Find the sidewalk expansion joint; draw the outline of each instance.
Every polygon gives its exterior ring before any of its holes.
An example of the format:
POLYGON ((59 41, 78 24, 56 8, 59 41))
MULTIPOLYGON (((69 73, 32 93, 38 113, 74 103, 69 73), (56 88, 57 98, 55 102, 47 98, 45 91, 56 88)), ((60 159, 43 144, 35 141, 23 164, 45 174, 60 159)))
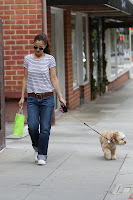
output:
MULTIPOLYGON (((114 178, 112 183, 104 197, 103 200, 106 200, 106 197, 110 191, 114 183, 117 176, 121 169, 124 164, 127 157, 127 153, 119 169, 114 178)), ((119 188, 118 189, 119 191, 119 188)))
POLYGON ((63 161, 63 162, 58 165, 45 179, 39 184, 35 186, 23 200, 25 200, 34 190, 38 187, 47 179, 61 166, 63 164, 74 154, 72 153, 64 160, 63 161))
POLYGON ((40 185, 48 178, 62 165, 63 164, 74 154, 72 153, 61 163, 48 175, 40 184, 40 185))

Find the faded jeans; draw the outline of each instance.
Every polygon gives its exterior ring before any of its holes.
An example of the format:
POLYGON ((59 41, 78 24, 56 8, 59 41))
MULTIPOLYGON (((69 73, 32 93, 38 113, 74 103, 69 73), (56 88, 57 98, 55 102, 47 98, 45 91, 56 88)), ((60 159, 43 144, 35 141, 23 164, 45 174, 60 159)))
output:
POLYGON ((48 148, 49 138, 50 134, 51 124, 52 115, 54 107, 54 95, 39 99, 29 96, 27 100, 27 110, 28 118, 27 120, 28 124, 28 128, 34 150, 38 152, 38 159, 41 159, 46 160, 48 148))

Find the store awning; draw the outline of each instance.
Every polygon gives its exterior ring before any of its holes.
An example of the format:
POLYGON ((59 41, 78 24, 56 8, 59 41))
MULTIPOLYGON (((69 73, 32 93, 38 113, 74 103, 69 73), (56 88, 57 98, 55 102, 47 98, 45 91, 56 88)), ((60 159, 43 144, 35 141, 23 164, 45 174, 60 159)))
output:
POLYGON ((129 27, 133 27, 133 16, 118 16, 116 17, 106 17, 105 22, 106 29, 107 28, 119 28, 124 27, 122 28, 126 27, 124 28, 129 27))
POLYGON ((133 26, 133 3, 129 0, 86 0, 47 0, 47 6, 53 6, 62 7, 63 5, 63 8, 66 7, 71 9, 71 11, 87 13, 90 17, 103 17, 105 18, 107 22, 107 26, 114 27, 129 27, 133 26))

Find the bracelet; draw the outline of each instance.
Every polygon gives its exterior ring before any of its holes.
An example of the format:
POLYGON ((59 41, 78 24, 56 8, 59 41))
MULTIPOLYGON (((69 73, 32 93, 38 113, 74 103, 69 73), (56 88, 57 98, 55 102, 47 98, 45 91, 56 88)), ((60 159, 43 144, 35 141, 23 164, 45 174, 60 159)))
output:
POLYGON ((59 93, 58 98, 63 95, 61 93, 60 95, 59 93))

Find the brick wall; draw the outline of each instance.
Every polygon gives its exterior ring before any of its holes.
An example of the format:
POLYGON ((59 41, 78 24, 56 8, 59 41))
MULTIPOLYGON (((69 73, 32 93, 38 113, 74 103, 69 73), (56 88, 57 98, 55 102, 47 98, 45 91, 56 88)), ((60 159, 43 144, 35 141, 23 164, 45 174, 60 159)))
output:
POLYGON ((5 93, 6 97, 18 97, 19 94, 15 93, 21 91, 23 74, 23 60, 24 56, 28 54, 33 52, 33 40, 35 35, 41 32, 42 32, 42 9, 41 0, 22 0, 24 1, 18 0, 1 0, 0 3, 1 3, 0 8, 0 16, 3 20, 3 34, 4 44, 5 76, 5 93))
POLYGON ((112 90, 112 89, 117 87, 121 85, 126 82, 129 78, 129 72, 126 72, 126 73, 122 75, 112 82, 111 81, 108 85, 108 90, 112 90))
POLYGON ((5 146, 5 109, 4 94, 4 72, 3 57, 3 40, 2 25, 2 21, 0 18, 0 150, 2 150, 5 146))
POLYGON ((91 100, 91 94, 90 83, 87 84, 83 86, 80 86, 80 96, 83 100, 83 103, 85 103, 91 100))

